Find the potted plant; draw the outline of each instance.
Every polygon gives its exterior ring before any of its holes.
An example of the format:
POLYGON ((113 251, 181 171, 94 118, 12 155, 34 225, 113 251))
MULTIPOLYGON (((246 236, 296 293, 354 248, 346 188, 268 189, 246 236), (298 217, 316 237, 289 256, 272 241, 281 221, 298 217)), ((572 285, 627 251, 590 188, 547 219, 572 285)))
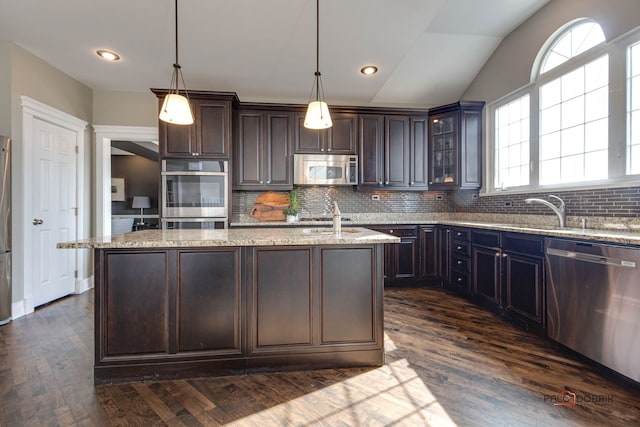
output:
POLYGON ((286 216, 286 222, 294 222, 298 221, 298 214, 300 206, 300 202, 299 195, 296 190, 292 190, 289 194, 290 199, 290 203, 289 208, 282 211, 286 216))

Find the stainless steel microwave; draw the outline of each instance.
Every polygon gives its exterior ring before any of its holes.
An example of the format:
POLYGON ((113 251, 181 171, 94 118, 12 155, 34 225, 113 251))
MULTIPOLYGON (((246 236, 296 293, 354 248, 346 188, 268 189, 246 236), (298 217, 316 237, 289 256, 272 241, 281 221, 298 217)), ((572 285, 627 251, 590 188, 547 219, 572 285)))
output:
POLYGON ((357 185, 358 175, 358 155, 336 155, 314 154, 296 154, 294 157, 294 185, 330 185, 334 186, 347 185, 357 185))

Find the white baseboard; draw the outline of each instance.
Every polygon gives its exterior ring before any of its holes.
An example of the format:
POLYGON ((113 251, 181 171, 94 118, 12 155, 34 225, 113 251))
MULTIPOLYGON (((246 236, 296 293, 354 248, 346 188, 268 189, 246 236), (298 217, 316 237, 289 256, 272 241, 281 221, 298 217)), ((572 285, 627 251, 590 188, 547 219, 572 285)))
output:
POLYGON ((34 312, 33 302, 28 299, 30 298, 26 298, 12 303, 12 314, 11 318, 14 320, 34 312))
POLYGON ((85 278, 76 280, 76 294, 80 294, 85 292, 93 288, 94 286, 94 277, 92 274, 92 276, 85 278))
MULTIPOLYGON (((11 314, 11 320, 14 320, 34 312, 34 307, 33 303, 32 298, 28 297, 26 298, 12 303, 11 314)), ((75 294, 80 294, 86 292, 94 287, 94 276, 89 277, 77 280, 75 284, 76 288, 75 294)))

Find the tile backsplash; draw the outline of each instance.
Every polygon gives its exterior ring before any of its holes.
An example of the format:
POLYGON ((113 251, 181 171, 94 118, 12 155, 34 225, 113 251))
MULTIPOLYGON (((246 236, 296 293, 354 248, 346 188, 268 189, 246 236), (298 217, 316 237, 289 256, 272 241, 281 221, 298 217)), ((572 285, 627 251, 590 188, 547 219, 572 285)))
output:
MULTIPOLYGON (((427 192, 391 191, 355 191, 350 187, 296 187, 302 200, 300 212, 300 217, 330 216, 333 209, 333 202, 336 201, 343 213, 411 213, 434 212, 453 212, 451 193, 431 191, 427 192), (378 196, 379 200, 372 200, 373 196, 378 196)), ((232 204, 232 212, 234 216, 241 214, 248 214, 259 192, 238 191, 233 193, 232 204)))
MULTIPOLYGON (((514 194, 479 196, 478 190, 434 191, 415 192, 401 191, 355 191, 350 187, 298 187, 302 202, 300 216, 306 217, 325 216, 331 215, 333 203, 335 200, 343 213, 467 213, 509 215, 543 215, 554 216, 553 212, 544 206, 535 204, 526 204, 523 200, 529 197, 545 198, 549 194, 559 195, 565 202, 567 217, 594 217, 627 220, 640 218, 640 187, 603 188, 590 190, 552 191, 548 193, 514 194), (372 196, 378 196, 379 200, 372 200, 372 196)), ((259 192, 235 191, 233 195, 232 203, 233 215, 248 214, 259 192)))

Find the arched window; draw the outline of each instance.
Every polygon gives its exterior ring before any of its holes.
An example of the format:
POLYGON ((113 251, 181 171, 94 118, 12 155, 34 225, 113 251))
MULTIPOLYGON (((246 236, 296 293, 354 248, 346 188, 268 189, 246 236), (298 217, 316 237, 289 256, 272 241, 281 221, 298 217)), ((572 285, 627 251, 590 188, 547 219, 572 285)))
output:
POLYGON ((540 73, 542 74, 562 64, 572 58, 588 50, 593 47, 605 42, 605 37, 600 25, 592 21, 581 21, 576 24, 571 26, 558 37, 547 51, 541 66, 540 73))
POLYGON ((595 57, 583 54, 606 41, 599 25, 592 21, 582 21, 571 26, 559 35, 545 54, 537 84, 539 88, 538 114, 539 120, 539 185, 550 185, 577 182, 606 180, 608 176, 609 56, 607 52, 595 57))
MULTIPOLYGON (((601 26, 592 20, 580 19, 565 25, 550 37, 539 52, 533 66, 532 83, 490 105, 493 124, 492 134, 493 154, 492 160, 493 186, 487 191, 527 188, 565 186, 569 184, 602 182, 611 179, 609 164, 610 91, 609 86, 611 65, 618 71, 624 64, 610 64, 610 50, 618 48, 607 43, 601 26)), ((617 162, 611 169, 617 168, 617 162)))

